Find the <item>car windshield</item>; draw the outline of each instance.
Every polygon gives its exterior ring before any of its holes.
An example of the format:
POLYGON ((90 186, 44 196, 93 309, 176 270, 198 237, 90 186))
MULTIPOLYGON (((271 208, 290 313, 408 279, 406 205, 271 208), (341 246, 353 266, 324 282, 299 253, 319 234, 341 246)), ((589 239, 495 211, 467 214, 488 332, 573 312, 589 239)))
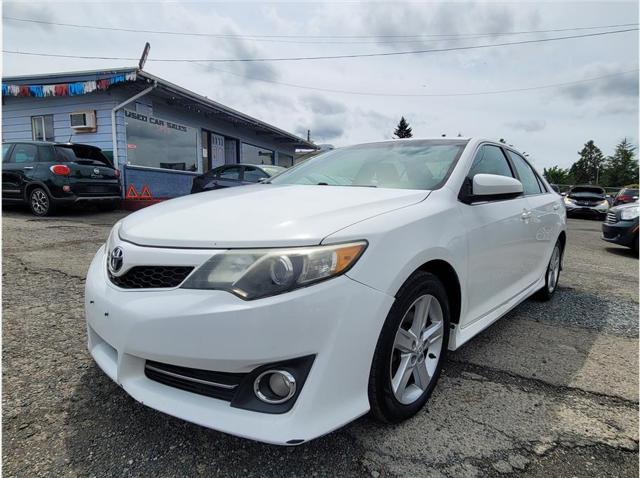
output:
POLYGON ((638 196, 639 190, 637 189, 623 189, 620 194, 621 195, 634 196, 638 196))
POLYGON ((312 158, 270 180, 274 184, 323 185, 334 186, 371 187, 428 190, 437 188, 444 182, 468 142, 461 140, 413 140, 405 142, 389 142, 366 144, 333 150, 312 158))

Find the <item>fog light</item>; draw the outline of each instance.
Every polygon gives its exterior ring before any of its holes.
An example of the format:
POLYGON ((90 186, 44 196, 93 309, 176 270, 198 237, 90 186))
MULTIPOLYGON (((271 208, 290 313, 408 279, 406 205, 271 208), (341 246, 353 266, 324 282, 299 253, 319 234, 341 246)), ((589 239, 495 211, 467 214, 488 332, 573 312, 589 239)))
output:
POLYGON ((279 404, 287 401, 295 394, 296 388, 296 381, 292 374, 286 371, 280 370, 269 370, 260 374, 254 381, 254 394, 262 401, 271 404, 279 404))
POLYGON ((71 191, 71 187, 68 185, 63 185, 64 186, 62 188, 63 192, 67 193, 71 191))

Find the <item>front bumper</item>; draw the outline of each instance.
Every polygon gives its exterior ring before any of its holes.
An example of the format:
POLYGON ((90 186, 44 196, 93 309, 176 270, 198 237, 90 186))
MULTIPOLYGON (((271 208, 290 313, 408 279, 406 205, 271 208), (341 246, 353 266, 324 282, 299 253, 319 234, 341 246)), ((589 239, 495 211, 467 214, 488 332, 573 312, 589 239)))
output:
POLYGON ((638 219, 626 221, 622 221, 612 224, 602 224, 602 239, 605 241, 628 247, 633 247, 634 243, 638 236, 638 219))
MULTIPOLYGON (((87 275, 85 303, 90 353, 103 371, 135 399, 152 408, 200 425, 247 438, 275 444, 296 444, 325 434, 366 413, 369 409, 367 389, 370 367, 378 336, 394 298, 344 276, 281 295, 253 301, 244 301, 227 292, 183 289, 145 290, 120 290, 108 280, 105 265, 105 246, 95 256, 87 275), (234 373, 247 373, 265 364, 314 354, 315 359, 305 383, 292 409, 285 413, 276 415, 234 408, 226 401, 196 394, 156 382, 144 375, 145 360, 204 370, 234 373)), ((139 255, 149 254, 148 248, 128 244, 128 249, 139 248, 139 255)), ((162 251, 154 247, 153 256, 162 257, 162 251)))
POLYGON ((572 215, 579 216, 577 215, 588 216, 604 216, 608 213, 609 206, 579 206, 574 204, 566 203, 565 201, 566 212, 567 210, 567 215, 572 215))

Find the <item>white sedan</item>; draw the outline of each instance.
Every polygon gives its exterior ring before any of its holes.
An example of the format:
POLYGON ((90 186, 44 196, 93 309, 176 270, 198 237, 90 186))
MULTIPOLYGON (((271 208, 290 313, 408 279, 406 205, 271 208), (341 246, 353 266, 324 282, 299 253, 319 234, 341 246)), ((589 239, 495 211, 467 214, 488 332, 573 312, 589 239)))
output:
POLYGON ((88 271, 85 300, 89 351, 102 370, 136 400, 160 411, 206 427, 265 442, 293 445, 321 436, 368 412, 383 422, 395 423, 413 416, 425 405, 437 381, 448 350, 455 350, 529 296, 549 299, 556 289, 566 240, 566 213, 562 200, 519 152, 505 145, 485 139, 447 139, 386 141, 333 150, 302 163, 264 184, 209 192, 168 201, 131 214, 115 225, 106 244, 99 249, 88 271))

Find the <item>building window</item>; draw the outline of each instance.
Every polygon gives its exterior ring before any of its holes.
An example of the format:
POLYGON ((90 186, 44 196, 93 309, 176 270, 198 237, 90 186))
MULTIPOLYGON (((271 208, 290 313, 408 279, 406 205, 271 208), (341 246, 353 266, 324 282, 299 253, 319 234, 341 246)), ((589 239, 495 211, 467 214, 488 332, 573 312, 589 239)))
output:
POLYGON ((158 118, 131 111, 125 109, 125 119, 127 142, 127 164, 131 165, 183 171, 198 171, 198 146, 197 141, 198 133, 197 129, 158 118))
POLYGON ((292 155, 282 154, 284 153, 278 153, 277 165, 279 166, 286 167, 286 168, 291 167, 294 163, 294 159, 292 155))
POLYGON ((275 155, 274 151, 263 148, 257 147, 246 143, 242 143, 241 158, 242 163, 255 164, 259 164, 274 165, 275 155))
POLYGON ((41 116, 35 116, 31 117, 32 125, 32 139, 36 141, 54 141, 53 115, 43 115, 41 116))

